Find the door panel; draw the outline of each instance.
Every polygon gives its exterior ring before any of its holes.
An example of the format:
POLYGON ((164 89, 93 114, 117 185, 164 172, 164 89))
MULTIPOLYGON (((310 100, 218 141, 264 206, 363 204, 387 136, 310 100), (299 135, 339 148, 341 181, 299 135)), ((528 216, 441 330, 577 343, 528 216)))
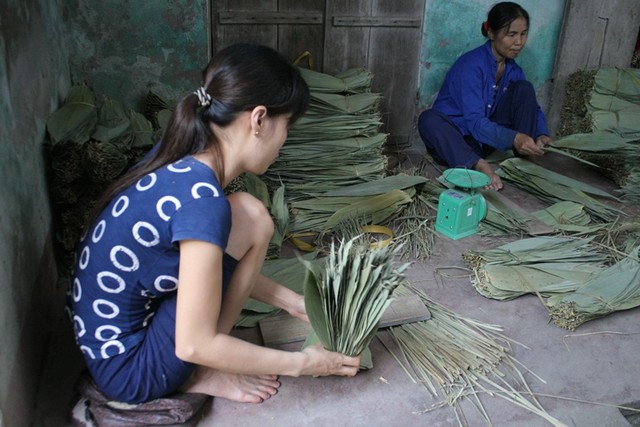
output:
POLYGON ((389 146, 401 149, 409 140, 412 133, 417 99, 422 28, 425 0, 403 0, 399 1, 381 0, 212 0, 212 47, 213 51, 235 42, 250 42, 261 43, 276 48, 292 61, 305 51, 310 51, 314 69, 331 74, 337 73, 349 68, 364 67, 374 74, 372 90, 384 94, 382 109, 384 125, 383 131, 389 133, 389 146))

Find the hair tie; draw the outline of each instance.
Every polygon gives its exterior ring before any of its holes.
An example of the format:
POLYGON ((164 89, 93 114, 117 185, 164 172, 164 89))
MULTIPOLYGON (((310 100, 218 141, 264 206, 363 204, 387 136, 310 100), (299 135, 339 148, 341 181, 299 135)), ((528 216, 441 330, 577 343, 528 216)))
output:
POLYGON ((484 31, 488 31, 489 25, 488 26, 488 21, 484 21, 482 25, 482 27, 484 31))
POLYGON ((211 103, 212 97, 206 91, 204 87, 200 87, 193 93, 198 96, 199 102, 199 106, 202 107, 206 107, 210 105, 211 103))

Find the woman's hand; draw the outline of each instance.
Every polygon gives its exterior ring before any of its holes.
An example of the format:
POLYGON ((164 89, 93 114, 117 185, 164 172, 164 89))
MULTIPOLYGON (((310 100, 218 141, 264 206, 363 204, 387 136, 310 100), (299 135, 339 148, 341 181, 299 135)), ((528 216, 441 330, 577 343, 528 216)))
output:
POLYGON ((325 349, 319 343, 305 348, 302 352, 307 358, 304 368, 300 375, 327 376, 331 375, 346 376, 356 376, 360 366, 361 356, 351 357, 336 352, 332 352, 325 349))
POLYGON ((541 148, 543 148, 548 145, 553 145, 553 141, 549 136, 545 135, 541 135, 537 138, 536 142, 536 146, 537 145, 541 148))
POLYGON ((517 153, 524 156, 538 156, 544 154, 543 148, 536 143, 532 138, 525 134, 521 133, 517 133, 513 143, 513 146, 517 153))
POLYGON ((304 300, 304 296, 299 294, 295 294, 291 299, 290 303, 286 310, 290 315, 306 322, 309 322, 308 316, 307 316, 305 304, 304 300))
POLYGON ((252 292, 251 297, 259 301, 269 304, 286 311, 292 316, 308 322, 303 296, 265 276, 263 274, 259 274, 256 280, 256 283, 252 292))

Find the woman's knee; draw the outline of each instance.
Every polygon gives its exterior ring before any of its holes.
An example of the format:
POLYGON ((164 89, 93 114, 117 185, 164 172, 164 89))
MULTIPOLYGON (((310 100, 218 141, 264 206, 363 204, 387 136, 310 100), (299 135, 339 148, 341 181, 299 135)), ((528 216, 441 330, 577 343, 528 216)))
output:
POLYGON ((274 226, 273 221, 268 210, 260 200, 248 193, 244 192, 237 192, 231 194, 227 197, 231 206, 232 220, 232 233, 241 234, 244 239, 270 240, 274 232, 274 226))
POLYGON ((531 99, 536 99, 536 93, 532 83, 526 80, 522 80, 518 81, 515 81, 510 84, 510 90, 513 90, 518 98, 525 97, 531 99))

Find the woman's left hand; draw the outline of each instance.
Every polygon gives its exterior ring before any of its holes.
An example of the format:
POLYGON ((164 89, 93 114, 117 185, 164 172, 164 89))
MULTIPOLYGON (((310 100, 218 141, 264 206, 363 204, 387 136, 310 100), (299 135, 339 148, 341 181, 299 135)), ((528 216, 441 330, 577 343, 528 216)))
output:
POLYGON ((541 135, 537 138, 536 142, 536 146, 537 145, 541 148, 543 148, 548 145, 553 145, 553 141, 549 136, 545 135, 541 135))
POLYGON ((304 301, 304 296, 297 293, 297 296, 293 298, 290 307, 287 308, 287 312, 292 316, 307 322, 309 322, 304 301))

